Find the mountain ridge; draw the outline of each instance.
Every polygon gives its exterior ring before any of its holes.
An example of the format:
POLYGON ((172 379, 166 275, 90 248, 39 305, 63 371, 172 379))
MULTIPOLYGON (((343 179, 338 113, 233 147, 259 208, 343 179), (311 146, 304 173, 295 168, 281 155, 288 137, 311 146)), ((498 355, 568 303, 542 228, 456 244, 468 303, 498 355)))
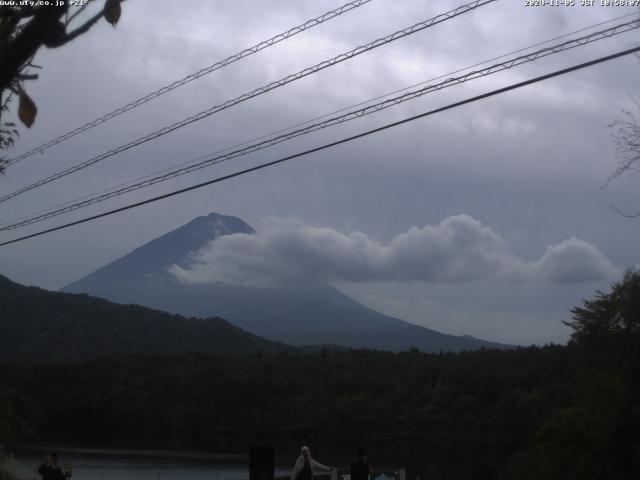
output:
POLYGON ((65 287, 63 291, 90 294, 123 304, 136 303, 169 312, 194 317, 220 316, 241 328, 268 339, 296 345, 334 344, 349 347, 388 350, 404 350, 415 347, 428 352, 471 350, 482 348, 509 348, 510 346, 478 339, 474 337, 448 335, 383 314, 364 306, 330 285, 271 288, 243 287, 224 284, 185 284, 178 281, 166 270, 173 264, 187 268, 192 255, 222 235, 237 234, 254 234, 255 230, 239 218, 212 213, 194 220, 151 241, 65 287))
POLYGON ((94 278, 101 276, 115 280, 124 275, 144 275, 144 270, 150 270, 146 273, 160 273, 156 270, 176 264, 186 267, 186 260, 190 254, 200 249, 211 239, 228 233, 256 233, 253 229, 237 217, 227 216, 212 213, 206 216, 199 216, 188 223, 134 249, 127 254, 103 266, 74 282, 62 288, 61 291, 75 291, 75 285, 93 281, 94 278))
POLYGON ((247 332, 221 318, 211 317, 205 319, 189 318, 137 305, 121 305, 85 294, 54 292, 31 286, 24 286, 13 282, 6 277, 0 275, 0 305, 2 314, 0 318, 0 360, 24 361, 81 360, 90 358, 122 356, 132 354, 173 355, 185 353, 199 353, 217 355, 273 354, 297 351, 293 347, 270 341, 247 332))

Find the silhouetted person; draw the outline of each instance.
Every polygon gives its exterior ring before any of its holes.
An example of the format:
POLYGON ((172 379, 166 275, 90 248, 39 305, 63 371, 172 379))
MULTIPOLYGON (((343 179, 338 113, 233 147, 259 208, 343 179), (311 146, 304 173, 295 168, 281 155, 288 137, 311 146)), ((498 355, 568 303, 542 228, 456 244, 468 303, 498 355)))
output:
POLYGON ((368 480, 371 472, 370 464, 366 460, 366 451, 362 448, 358 448, 358 456, 356 460, 352 462, 350 466, 351 480, 368 480))
POLYGON ((39 466, 38 473, 42 476, 42 480, 66 480, 65 475, 57 464, 57 455, 52 452, 44 463, 39 466))
POLYGON ((301 450, 301 454, 296 461, 292 473, 291 480, 313 480, 313 471, 331 472, 331 467, 326 466, 312 459, 310 454, 309 447, 303 446, 301 450))

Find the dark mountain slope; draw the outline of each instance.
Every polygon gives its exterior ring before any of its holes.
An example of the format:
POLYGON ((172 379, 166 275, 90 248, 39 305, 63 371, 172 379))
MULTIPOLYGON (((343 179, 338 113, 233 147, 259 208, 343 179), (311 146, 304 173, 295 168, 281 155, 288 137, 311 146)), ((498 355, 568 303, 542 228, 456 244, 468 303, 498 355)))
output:
POLYGON ((269 341, 246 332, 219 318, 200 319, 183 317, 133 305, 118 305, 105 300, 89 296, 47 291, 36 287, 24 287, 0 275, 0 360, 25 361, 43 361, 55 359, 69 359, 74 360, 105 356, 116 356, 138 353, 168 355, 190 352, 207 353, 217 355, 241 355, 258 353, 271 354, 294 350, 287 346, 269 341))
POLYGON ((242 233, 251 234, 255 232, 251 227, 236 217, 224 216, 213 213, 205 217, 198 217, 185 225, 149 242, 126 255, 93 272, 64 288, 65 291, 89 293, 94 289, 100 290, 104 284, 121 282, 124 278, 130 284, 140 281, 152 281, 155 276, 166 276, 166 269, 172 265, 177 264, 183 266, 191 253, 195 252, 210 242, 223 235, 235 233, 242 233))
POLYGON ((257 288, 218 284, 185 284, 178 281, 167 271, 172 264, 188 266, 190 256, 220 236, 234 233, 251 234, 256 232, 240 219, 214 213, 199 218, 142 246, 66 287, 64 291, 90 294, 124 304, 135 303, 178 314, 198 317, 219 316, 246 330, 266 338, 296 345, 313 345, 330 344, 391 350, 403 350, 416 347, 427 352, 474 350, 482 347, 501 348, 506 346, 466 336, 447 335, 388 316, 365 307, 329 285, 321 287, 300 286, 285 288, 257 288))

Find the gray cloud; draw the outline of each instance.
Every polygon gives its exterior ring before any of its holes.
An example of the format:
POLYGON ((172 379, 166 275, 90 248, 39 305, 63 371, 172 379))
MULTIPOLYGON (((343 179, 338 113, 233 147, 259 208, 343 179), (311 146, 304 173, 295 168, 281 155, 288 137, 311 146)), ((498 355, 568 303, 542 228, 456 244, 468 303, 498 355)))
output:
POLYGON ((370 282, 379 281, 453 283, 462 283, 495 279, 560 283, 579 283, 607 280, 615 277, 620 271, 594 246, 574 237, 559 244, 550 246, 538 261, 525 261, 510 252, 504 239, 489 227, 467 215, 458 215, 447 218, 438 224, 419 228, 413 227, 383 244, 360 232, 345 234, 334 229, 309 226, 296 221, 271 220, 263 232, 252 235, 233 235, 220 238, 193 256, 191 269, 172 266, 171 270, 180 281, 198 283, 217 282, 247 285, 267 286, 286 282, 370 282))
MULTIPOLYGON (((625 267, 638 263, 638 224, 614 214, 608 204, 633 212, 638 204, 638 178, 621 179, 602 191, 600 187, 616 165, 608 125, 638 92, 636 58, 617 60, 438 115, 323 152, 212 187, 0 249, 0 273, 21 282, 56 289, 131 251, 139 245, 212 211, 234 215, 257 227, 265 217, 299 218, 307 224, 328 227, 330 235, 343 249, 343 257, 328 254, 326 246, 295 252, 298 241, 290 240, 288 250, 263 257, 266 246, 254 245, 250 256, 239 246, 224 267, 244 282, 249 273, 268 282, 274 261, 281 261, 280 278, 355 278, 347 292, 372 307, 447 332, 524 343, 566 339, 559 329, 569 310, 598 289, 606 289, 612 264, 625 267), (436 241, 446 234, 440 222, 462 212, 483 222, 472 238, 479 251, 458 245, 457 256, 436 241), (400 238, 430 245, 431 254, 400 247, 400 238), (431 225, 437 233, 423 229, 412 235, 411 226, 431 225), (390 277, 402 280, 376 283, 365 279, 390 277), (358 245, 369 246, 359 257, 351 255, 358 245), (340 232, 362 232, 362 241, 340 232), (580 248, 573 236, 596 248, 580 248), (600 282, 574 283, 586 278, 603 278, 600 282), (426 282, 407 281, 422 274, 426 282)), ((17 198, 0 209, 3 222, 191 159, 427 79, 560 35, 637 10, 619 7, 526 8, 522 2, 504 0, 386 46, 216 115, 17 198)), ((42 49, 35 60, 40 78, 26 87, 40 109, 36 125, 22 132, 13 156, 166 84, 343 3, 326 1, 238 0, 231 2, 192 2, 189 8, 168 0, 126 2, 117 29, 102 21, 80 40, 57 49, 42 49)), ((368 5, 183 87, 13 167, 0 180, 2 191, 13 190, 285 75, 464 3, 459 0, 376 0, 368 5)), ((309 148, 515 82, 629 47, 638 37, 632 32, 433 94, 380 113, 98 205, 64 218, 71 221, 309 148)), ((3 241, 61 223, 63 218, 20 231, 1 233, 3 241)), ((466 238, 461 226, 447 225, 461 238, 466 238)), ((205 266, 187 273, 210 275, 205 266)))
POLYGON ((568 283, 593 282, 616 277, 621 273, 595 246, 577 238, 573 237, 559 244, 548 246, 544 254, 539 261, 535 263, 532 270, 535 275, 555 283, 563 284, 568 283))

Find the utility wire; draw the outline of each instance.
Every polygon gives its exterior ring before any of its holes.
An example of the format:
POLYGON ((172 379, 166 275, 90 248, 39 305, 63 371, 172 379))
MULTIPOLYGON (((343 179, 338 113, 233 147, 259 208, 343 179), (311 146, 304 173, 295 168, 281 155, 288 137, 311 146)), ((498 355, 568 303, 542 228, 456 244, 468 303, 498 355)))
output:
POLYGON ((536 51, 482 69, 469 72, 463 76, 449 78, 443 82, 426 86, 354 111, 313 124, 224 154, 217 155, 218 152, 204 157, 200 157, 200 161, 178 169, 170 170, 166 173, 104 193, 86 197, 75 203, 67 204, 61 208, 49 210, 45 213, 19 219, 10 224, 0 225, 0 231, 8 231, 36 223, 128 193, 235 158, 267 148, 303 135, 365 116, 419 97, 426 94, 499 72, 555 54, 630 31, 640 27, 638 21, 631 21, 536 51))
POLYGON ((476 0, 452 10, 383 37, 332 58, 324 61, 261 87, 252 91, 196 114, 137 139, 127 144, 122 145, 90 159, 10 193, 0 197, 0 203, 4 202, 21 194, 88 167, 107 158, 159 137, 250 99, 305 77, 371 50, 440 23, 451 19, 497 0, 476 0))
POLYGON ((142 201, 65 224, 11 240, 0 243, 0 247, 15 243, 108 216, 174 196, 237 177, 297 158, 301 157, 339 145, 383 131, 421 118, 452 109, 529 85, 555 77, 586 68, 640 51, 640 47, 635 47, 603 57, 559 70, 521 82, 460 101, 394 122, 348 137, 272 161, 230 174, 142 201))
POLYGON ((482 65, 553 42, 588 30, 629 17, 635 17, 637 13, 630 13, 601 22, 530 45, 474 64, 406 87, 348 106, 339 109, 289 126, 218 150, 158 171, 120 183, 93 193, 82 196, 11 220, 0 223, 0 230, 5 226, 36 215, 58 209, 104 193, 112 191, 181 167, 199 162, 212 156, 256 142, 290 130, 349 110, 411 89, 434 81, 439 80, 482 65))
POLYGON ((73 130, 59 136, 14 158, 7 160, 7 166, 10 166, 37 153, 41 153, 45 150, 72 137, 97 126, 123 113, 199 78, 229 65, 294 36, 359 7, 372 0, 356 0, 345 4, 338 8, 327 12, 315 18, 308 20, 302 24, 276 35, 253 46, 243 50, 198 71, 135 100, 73 130))

